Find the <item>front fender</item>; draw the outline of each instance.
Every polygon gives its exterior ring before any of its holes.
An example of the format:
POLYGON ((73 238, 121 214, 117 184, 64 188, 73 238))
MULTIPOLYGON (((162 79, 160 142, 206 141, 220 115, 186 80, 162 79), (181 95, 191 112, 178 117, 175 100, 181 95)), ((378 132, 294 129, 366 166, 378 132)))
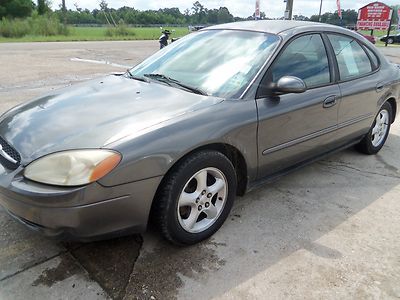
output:
POLYGON ((228 144, 238 149, 245 159, 247 166, 247 173, 250 181, 255 179, 257 175, 258 160, 257 141, 257 113, 255 101, 247 100, 233 100, 223 102, 208 108, 183 115, 177 118, 148 129, 144 132, 129 137, 106 146, 123 154, 123 158, 118 168, 99 181, 103 186, 112 186, 165 175, 168 171, 178 160, 194 150, 212 144, 228 144))

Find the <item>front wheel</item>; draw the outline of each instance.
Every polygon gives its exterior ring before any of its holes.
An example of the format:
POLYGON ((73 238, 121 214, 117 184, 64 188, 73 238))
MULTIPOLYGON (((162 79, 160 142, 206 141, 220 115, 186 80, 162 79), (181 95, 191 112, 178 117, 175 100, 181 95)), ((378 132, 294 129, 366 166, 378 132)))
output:
POLYGON ((361 152, 367 154, 375 154, 379 152, 385 143, 389 134, 390 129, 391 125, 391 121, 393 120, 393 114, 391 105, 387 101, 381 108, 375 119, 375 120, 369 132, 357 146, 357 149, 361 152))
POLYGON ((388 40, 388 44, 393 44, 394 43, 394 39, 393 38, 389 38, 388 40))
POLYGON ((231 162, 226 156, 219 152, 215 151, 201 151, 186 158, 175 167, 167 176, 163 182, 158 193, 154 208, 156 221, 164 237, 172 243, 180 245, 188 245, 197 243, 208 238, 216 232, 222 225, 228 216, 233 204, 236 194, 237 183, 235 170, 231 162))

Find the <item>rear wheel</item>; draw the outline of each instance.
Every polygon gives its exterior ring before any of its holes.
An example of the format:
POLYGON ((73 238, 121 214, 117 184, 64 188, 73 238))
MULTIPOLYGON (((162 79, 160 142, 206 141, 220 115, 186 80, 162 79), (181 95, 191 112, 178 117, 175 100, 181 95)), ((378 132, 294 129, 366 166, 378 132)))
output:
POLYGON ((235 169, 229 159, 221 153, 214 151, 203 151, 194 154, 186 158, 167 175, 158 193, 158 198, 154 208, 155 212, 156 221, 164 237, 171 242, 176 244, 183 245, 195 244, 213 235, 222 225, 226 219, 232 207, 236 193, 236 186, 237 186, 235 169))
POLYGON ((393 38, 389 38, 388 40, 388 44, 393 44, 394 43, 394 39, 393 38))
POLYGON ((385 143, 389 134, 390 129, 391 125, 391 121, 393 117, 392 114, 392 108, 390 104, 386 102, 381 108, 375 119, 375 120, 370 130, 361 142, 357 145, 357 149, 361 152, 367 154, 375 154, 379 152, 385 143))

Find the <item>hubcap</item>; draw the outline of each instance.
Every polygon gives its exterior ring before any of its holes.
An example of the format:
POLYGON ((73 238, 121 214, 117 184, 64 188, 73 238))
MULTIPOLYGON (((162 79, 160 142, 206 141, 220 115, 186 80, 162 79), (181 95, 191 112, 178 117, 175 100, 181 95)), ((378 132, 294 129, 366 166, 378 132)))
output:
POLYGON ((192 233, 199 233, 211 227, 217 220, 223 211, 226 201, 228 190, 227 180, 222 172, 216 168, 206 168, 199 171, 193 176, 189 180, 185 185, 179 197, 177 210, 179 223, 185 231, 192 233))
POLYGON ((375 121, 375 125, 372 130, 372 145, 375 147, 379 147, 382 143, 384 140, 388 130, 389 126, 389 114, 387 110, 382 110, 377 116, 375 121))

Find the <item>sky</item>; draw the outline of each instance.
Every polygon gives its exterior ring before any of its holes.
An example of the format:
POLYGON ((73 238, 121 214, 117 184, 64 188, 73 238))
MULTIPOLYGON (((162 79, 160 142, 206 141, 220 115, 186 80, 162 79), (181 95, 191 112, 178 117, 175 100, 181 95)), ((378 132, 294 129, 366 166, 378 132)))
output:
MULTIPOLYGON (((114 0, 108 0, 109 7, 118 8, 124 6, 133 7, 140 10, 165 8, 168 7, 178 7, 183 13, 186 8, 190 9, 196 0, 114 0)), ((255 0, 200 0, 201 4, 210 9, 223 6, 227 7, 234 16, 247 17, 253 14, 255 9, 255 0)), ((320 0, 294 0, 294 8, 293 14, 309 16, 319 13, 320 0)), ((265 12, 268 17, 274 18, 283 16, 286 5, 282 0, 260 0, 261 10, 265 12)), ((79 7, 91 9, 98 8, 99 0, 66 0, 66 4, 69 9, 74 9, 74 3, 79 3, 79 7)), ((341 0, 341 5, 342 9, 353 9, 357 10, 363 6, 374 1, 352 0, 341 0)), ((336 10, 336 0, 323 0, 323 12, 332 12, 336 10)), ((400 0, 382 0, 386 5, 395 5, 400 4, 400 0)), ((53 6, 56 9, 61 0, 52 0, 53 6)))

